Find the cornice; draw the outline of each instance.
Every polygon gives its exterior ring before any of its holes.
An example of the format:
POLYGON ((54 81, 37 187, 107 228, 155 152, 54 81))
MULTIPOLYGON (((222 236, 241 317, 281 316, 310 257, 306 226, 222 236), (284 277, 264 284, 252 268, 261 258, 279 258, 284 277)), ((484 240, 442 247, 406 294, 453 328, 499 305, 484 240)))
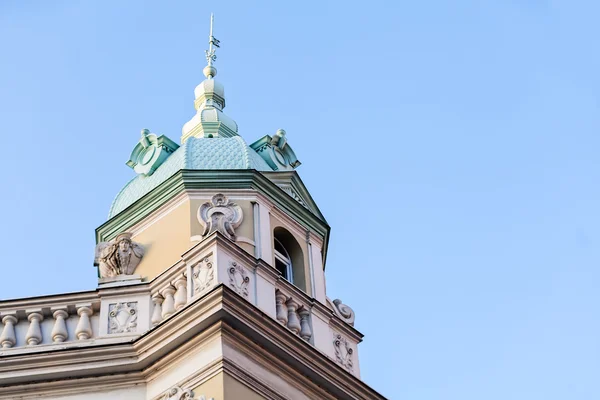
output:
MULTIPOLYGON (((261 395, 270 400, 288 400, 288 398, 281 395, 272 389, 269 385, 265 384, 249 373, 246 369, 238 367, 236 364, 224 359, 223 362, 223 370, 231 376, 235 378, 261 395)), ((318 397, 313 397, 321 400, 325 400, 318 397)))
POLYGON ((143 385, 146 381, 142 373, 137 372, 124 375, 104 375, 82 378, 71 380, 66 385, 64 380, 37 382, 26 383, 8 386, 4 386, 0 392, 0 400, 11 400, 36 398, 65 396, 95 392, 101 387, 107 390, 127 389, 137 385, 143 385))
POLYGON ((138 235, 158 221, 189 200, 189 195, 185 191, 179 193, 154 210, 148 217, 138 221, 127 230, 132 233, 134 237, 138 235))
MULTIPOLYGON (((89 378, 109 374, 113 376, 112 385, 119 385, 128 382, 152 379, 156 372, 181 358, 191 349, 196 348, 219 335, 231 338, 238 349, 245 348, 248 353, 279 369, 283 369, 301 381, 303 390, 310 384, 323 387, 337 399, 384 399, 381 396, 302 339, 298 337, 227 287, 221 284, 202 297, 188 304, 180 311, 139 337, 128 342, 76 348, 60 349, 50 352, 40 353, 33 357, 25 355, 6 355, 0 359, 0 385, 4 386, 0 399, 14 392, 14 388, 22 388, 25 383, 41 390, 48 390, 56 386, 56 381, 68 381, 70 386, 90 386, 89 378)), ((98 379, 99 383, 107 378, 98 379)))
POLYGON ((312 229, 324 238, 324 242, 327 242, 330 229, 322 215, 315 214, 301 205, 261 173, 253 170, 180 170, 156 188, 96 229, 96 242, 111 240, 120 232, 137 224, 161 206, 170 199, 187 190, 204 189, 254 189, 268 198, 285 213, 293 215, 296 220, 308 229, 312 229))
POLYGON ((293 187, 304 200, 308 201, 310 208, 322 219, 326 222, 324 217, 317 204, 308 191, 304 183, 295 169, 290 171, 264 171, 263 175, 276 184, 279 183, 283 184, 288 182, 293 187))
POLYGON ((124 227, 128 228, 136 224, 152 212, 159 208, 170 199, 183 191, 184 187, 183 179, 181 179, 183 170, 180 170, 160 185, 121 212, 104 223, 96 229, 96 242, 107 241, 113 238, 122 231, 124 227))
POLYGON ((280 374, 284 370, 294 375, 296 379, 309 379, 305 383, 311 382, 326 389, 333 394, 335 399, 346 399, 354 398, 375 400, 384 398, 360 380, 323 354, 313 346, 292 333, 276 321, 268 317, 260 310, 246 302, 240 302, 236 295, 229 289, 225 287, 223 299, 224 308, 227 312, 225 322, 233 329, 225 329, 225 333, 231 336, 236 349, 247 347, 247 353, 255 360, 259 357, 264 357, 266 365, 273 365, 273 371, 280 374), (268 351, 260 351, 261 347, 268 351), (292 360, 287 363, 282 360, 292 360))

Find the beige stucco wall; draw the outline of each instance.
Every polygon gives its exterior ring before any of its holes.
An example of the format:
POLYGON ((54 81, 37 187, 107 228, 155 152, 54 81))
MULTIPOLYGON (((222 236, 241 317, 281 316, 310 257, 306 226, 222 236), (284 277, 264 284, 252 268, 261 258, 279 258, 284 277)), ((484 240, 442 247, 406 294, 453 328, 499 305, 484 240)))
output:
MULTIPOLYGON (((312 290, 310 282, 309 255, 308 246, 306 242, 306 238, 299 235, 285 223, 281 221, 275 216, 271 214, 270 217, 271 239, 272 241, 271 245, 274 249, 274 238, 273 233, 277 227, 281 227, 285 229, 295 238, 299 245, 302 250, 303 255, 303 259, 304 267, 303 265, 304 275, 304 282, 307 294, 312 295, 312 290)), ((271 261, 271 265, 275 265, 274 255, 271 261)))
MULTIPOLYGON (((158 217, 156 221, 148 226, 142 226, 138 232, 134 232, 133 239, 145 248, 145 254, 135 273, 149 280, 154 278, 172 265, 180 260, 182 254, 198 243, 198 240, 192 242, 191 237, 200 238, 203 231, 202 227, 197 218, 197 212, 200 206, 208 200, 196 199, 185 201, 165 215, 158 217)), ((250 201, 232 199, 242 208, 243 216, 242 224, 236 230, 237 238, 244 238, 248 241, 254 242, 253 206, 250 201)), ((254 256, 254 245, 241 240, 236 243, 243 249, 254 256)))
POLYGON ((267 398, 257 393, 247 386, 240 382, 235 378, 226 373, 224 375, 224 400, 266 400, 267 398))
POLYGON ((267 398, 259 394, 227 373, 221 372, 206 381, 192 389, 194 393, 194 398, 200 398, 204 395, 206 399, 214 398, 214 400, 267 400, 267 398))
MULTIPOLYGON (((207 399, 214 398, 214 400, 223 400, 226 398, 224 394, 224 374, 225 373, 221 372, 206 381, 192 389, 194 393, 194 398, 200 399, 202 395, 207 399)), ((240 397, 239 399, 244 399, 244 397, 240 397)))
POLYGON ((135 232, 133 240, 141 244, 145 249, 145 254, 135 273, 140 275, 148 280, 152 279, 175 263, 180 260, 182 254, 192 246, 190 239, 190 202, 187 200, 147 227, 143 227, 140 232, 135 232))

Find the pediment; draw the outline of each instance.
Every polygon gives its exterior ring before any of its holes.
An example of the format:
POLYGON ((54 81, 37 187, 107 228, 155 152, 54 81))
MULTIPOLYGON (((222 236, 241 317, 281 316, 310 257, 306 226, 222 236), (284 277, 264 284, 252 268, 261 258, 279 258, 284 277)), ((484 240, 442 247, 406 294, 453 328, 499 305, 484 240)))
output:
POLYGON ((263 175, 264 175, 297 202, 316 216, 325 222, 325 219, 303 182, 295 171, 286 171, 284 172, 264 172, 263 175))

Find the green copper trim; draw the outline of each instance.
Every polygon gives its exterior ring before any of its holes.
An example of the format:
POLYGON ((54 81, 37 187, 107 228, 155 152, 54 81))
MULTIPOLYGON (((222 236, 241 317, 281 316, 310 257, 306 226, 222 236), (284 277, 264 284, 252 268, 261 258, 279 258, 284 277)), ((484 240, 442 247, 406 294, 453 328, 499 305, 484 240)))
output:
POLYGON ((127 184, 116 196, 109 211, 110 219, 159 186, 180 170, 237 170, 244 169, 264 171, 272 171, 269 166, 254 150, 250 148, 240 136, 230 138, 200 138, 192 137, 165 159, 161 166, 154 171, 152 175, 138 175, 127 184))
POLYGON ((275 205, 285 213, 291 216, 307 229, 312 231, 323 238, 323 265, 325 265, 330 228, 296 171, 273 173, 267 173, 268 177, 255 170, 188 170, 182 169, 163 182, 157 187, 120 212, 96 229, 96 242, 112 240, 118 233, 125 231, 135 224, 141 221, 171 198, 189 189, 213 189, 217 190, 236 189, 253 189, 271 199, 275 205), (308 203, 306 208, 269 179, 272 178, 283 181, 287 180, 298 193, 308 203))
POLYGON ((164 135, 158 136, 145 129, 141 130, 141 137, 138 143, 134 148, 126 164, 133 169, 138 174, 149 176, 175 151, 180 147, 180 146, 164 135))

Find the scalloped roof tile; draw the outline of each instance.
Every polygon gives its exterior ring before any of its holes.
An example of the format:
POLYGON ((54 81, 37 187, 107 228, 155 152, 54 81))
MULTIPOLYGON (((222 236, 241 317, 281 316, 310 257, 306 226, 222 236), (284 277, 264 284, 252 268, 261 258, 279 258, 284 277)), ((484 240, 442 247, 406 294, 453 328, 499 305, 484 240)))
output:
POLYGON ((258 171, 272 171, 268 164, 251 148, 244 141, 240 136, 228 138, 217 137, 213 138, 203 138, 191 137, 166 159, 162 165, 150 176, 138 175, 133 179, 117 194, 110 208, 109 218, 111 218, 157 187, 181 169, 203 170, 254 169, 258 171))

